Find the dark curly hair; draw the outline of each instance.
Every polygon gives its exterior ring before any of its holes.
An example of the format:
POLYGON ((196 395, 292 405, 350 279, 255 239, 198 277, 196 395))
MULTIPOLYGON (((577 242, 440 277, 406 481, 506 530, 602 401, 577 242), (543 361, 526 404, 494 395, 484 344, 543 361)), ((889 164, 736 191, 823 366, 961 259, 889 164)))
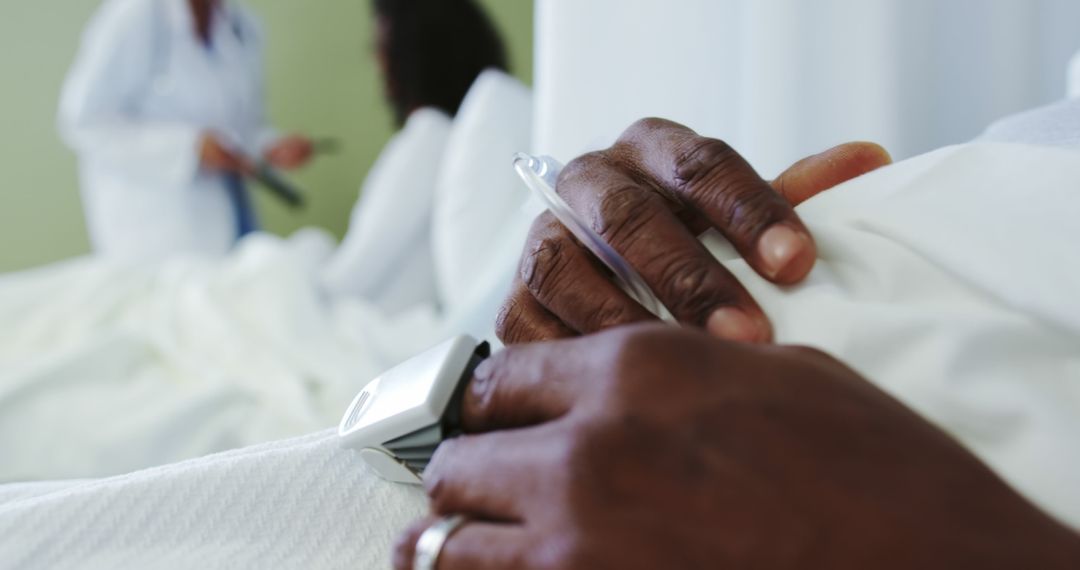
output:
POLYGON ((374 12, 383 30, 378 48, 383 59, 387 94, 398 124, 402 125, 413 110, 422 107, 435 107, 453 116, 476 78, 484 69, 492 68, 504 71, 508 69, 506 52, 502 39, 486 13, 474 0, 373 0, 374 12))

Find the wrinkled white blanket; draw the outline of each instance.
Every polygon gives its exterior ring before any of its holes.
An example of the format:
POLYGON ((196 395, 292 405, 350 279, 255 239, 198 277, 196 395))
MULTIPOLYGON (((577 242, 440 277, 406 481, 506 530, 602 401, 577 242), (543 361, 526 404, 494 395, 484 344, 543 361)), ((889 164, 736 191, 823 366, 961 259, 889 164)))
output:
POLYGON ((261 234, 247 239, 236 254, 224 260, 176 259, 154 268, 116 266, 92 257, 0 278, 0 475, 0 482, 105 476, 324 429, 336 424, 341 406, 376 374, 442 338, 442 321, 431 307, 419 307, 390 319, 360 301, 324 298, 314 279, 315 269, 333 248, 329 237, 306 230, 285 241, 261 234))
MULTIPOLYGON (((818 239, 822 260, 806 284, 783 291, 759 280, 721 244, 714 249, 745 282, 774 318, 780 340, 816 345, 838 356, 955 435, 1034 502, 1080 529, 1080 487, 1074 483, 1080 464, 1080 307, 1074 295, 1080 288, 1080 224, 1080 153, 1068 150, 984 143, 945 149, 889 167, 836 188, 799 208, 818 239)), ((405 519, 422 511, 423 501, 414 491, 377 481, 350 452, 335 449, 327 434, 63 488, 10 487, 8 502, 0 491, 0 557, 22 568, 199 567, 382 568, 390 537, 405 519)), ((257 366, 260 375, 271 371, 257 360, 274 356, 293 370, 287 346, 237 360, 257 366)), ((101 420, 139 410, 131 405, 98 411, 101 420)), ((336 342, 332 337, 313 333, 315 342, 336 342)), ((260 388, 241 384, 254 395, 260 388)))

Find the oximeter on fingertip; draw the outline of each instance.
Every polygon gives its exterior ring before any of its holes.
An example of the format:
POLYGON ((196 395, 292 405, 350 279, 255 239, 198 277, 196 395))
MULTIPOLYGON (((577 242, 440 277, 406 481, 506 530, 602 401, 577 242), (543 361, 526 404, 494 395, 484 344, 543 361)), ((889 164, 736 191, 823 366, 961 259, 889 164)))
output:
POLYGON ((381 477, 390 481, 421 485, 423 473, 442 441, 461 434, 461 403, 464 390, 477 366, 491 354, 488 342, 479 342, 468 336, 460 336, 443 343, 399 365, 371 381, 355 398, 346 412, 339 427, 339 440, 342 447, 359 451, 360 458, 381 477))

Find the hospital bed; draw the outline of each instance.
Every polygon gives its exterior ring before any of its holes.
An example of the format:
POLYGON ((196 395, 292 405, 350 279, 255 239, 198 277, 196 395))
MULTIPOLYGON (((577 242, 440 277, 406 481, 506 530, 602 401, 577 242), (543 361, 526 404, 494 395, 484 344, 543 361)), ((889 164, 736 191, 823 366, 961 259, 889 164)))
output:
MULTIPOLYGON (((189 260, 149 274, 77 261, 0 283, 2 310, 29 326, 0 342, 4 381, 0 392, 2 443, 45 472, 100 475, 127 464, 105 462, 137 449, 149 465, 308 431, 315 434, 92 480, 0 486, 0 559, 21 568, 204 567, 385 568, 385 556, 399 528, 426 510, 419 490, 382 482, 326 431, 366 379, 453 331, 490 338, 491 318, 516 264, 520 240, 530 214, 518 216, 508 213, 507 239, 485 251, 470 291, 442 314, 427 306, 389 318, 358 302, 324 299, 310 283, 311 263, 330 247, 321 234, 304 232, 286 241, 257 237, 224 265, 189 260), (27 415, 67 424, 70 433, 116 425, 119 444, 107 453, 79 448, 89 441, 37 440, 9 419, 40 382, 68 395, 60 404, 41 398, 27 415), (33 350, 59 322, 66 348, 43 363, 19 367, 16 350, 33 350), (159 409, 139 407, 163 398, 150 387, 172 380, 176 389, 166 395, 172 424, 158 431, 159 409), (50 290, 61 295, 46 322, 36 323, 28 298, 50 290), (91 417, 94 391, 103 386, 113 394, 109 409, 91 417), (89 335, 102 321, 114 324, 110 335, 89 335), (85 319, 71 319, 69 312, 90 307, 85 319), (156 322, 160 328, 137 329, 136 322, 156 322), (129 301, 163 296, 169 303, 129 301), (60 287, 80 276, 80 287, 60 287), (132 384, 109 385, 118 377, 132 384)), ((1080 497, 1073 476, 1080 467, 1080 350, 1080 308, 1073 297, 1080 288, 1080 265, 1054 262, 1073 258, 1080 235, 1072 217, 1080 207, 1078 150, 1002 142, 982 142, 937 150, 849 182, 802 205, 799 212, 817 238, 822 258, 805 285, 781 290, 761 280, 722 243, 712 251, 743 281, 774 320, 778 341, 816 346, 837 356, 959 439, 1031 500, 1073 527, 1080 527, 1080 497)))

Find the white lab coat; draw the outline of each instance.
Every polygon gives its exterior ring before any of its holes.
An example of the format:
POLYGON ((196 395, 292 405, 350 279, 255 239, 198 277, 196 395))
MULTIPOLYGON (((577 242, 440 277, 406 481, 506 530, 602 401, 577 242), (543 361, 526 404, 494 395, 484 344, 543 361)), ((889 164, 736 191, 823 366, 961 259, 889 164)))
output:
POLYGON ((226 0, 215 18, 208 49, 197 36, 187 0, 105 0, 85 31, 81 49, 64 85, 58 118, 63 138, 79 157, 83 204, 94 252, 126 260, 151 260, 182 252, 217 255, 227 252, 237 237, 236 211, 222 175, 201 170, 199 162, 199 143, 202 132, 212 131, 243 150, 254 154, 275 137, 265 125, 262 80, 262 38, 258 27, 245 8, 226 0))

